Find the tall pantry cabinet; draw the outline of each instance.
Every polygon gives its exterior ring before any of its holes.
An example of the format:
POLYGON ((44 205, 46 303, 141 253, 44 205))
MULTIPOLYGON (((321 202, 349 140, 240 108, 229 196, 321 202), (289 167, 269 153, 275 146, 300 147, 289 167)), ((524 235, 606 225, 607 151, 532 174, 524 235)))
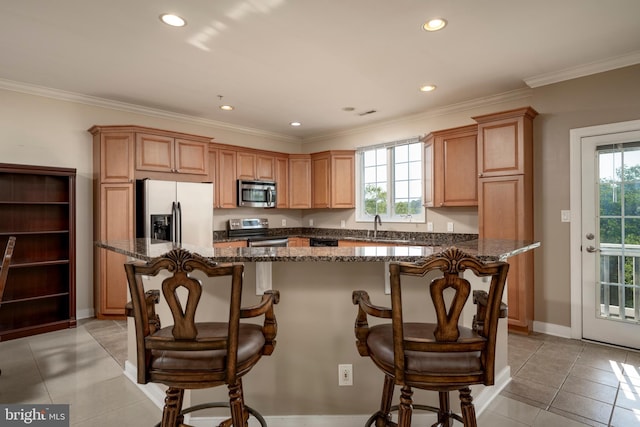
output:
MULTIPOLYGON (((113 240, 134 240, 134 188, 135 184, 134 165, 134 145, 136 140, 134 130, 123 127, 103 127, 95 126, 88 130, 93 134, 94 172, 94 240, 100 241, 113 240)), ((124 315, 124 305, 127 300, 127 283, 124 268, 127 259, 125 255, 94 247, 94 304, 96 317, 103 319, 120 318, 124 315)))
MULTIPOLYGON (((534 240, 533 215, 533 121, 537 114, 531 107, 474 117, 478 125, 478 209, 479 239, 534 240)), ((522 254, 509 258, 510 267, 507 282, 509 331, 527 333, 532 331, 534 314, 534 275, 533 250, 522 254)))
POLYGON ((76 326, 76 300, 75 289, 76 271, 75 248, 75 193, 76 169, 6 164, 0 164, 0 247, 3 253, 9 236, 17 237, 0 308, 0 341, 68 328, 76 326))

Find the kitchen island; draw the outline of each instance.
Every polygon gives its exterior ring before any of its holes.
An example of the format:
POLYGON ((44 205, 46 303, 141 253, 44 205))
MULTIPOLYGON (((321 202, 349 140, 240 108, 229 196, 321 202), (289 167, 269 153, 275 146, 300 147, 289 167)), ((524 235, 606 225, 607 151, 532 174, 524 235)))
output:
MULTIPOLYGON (((354 325, 356 310, 351 301, 351 291, 358 289, 367 290, 374 304, 390 306, 390 299, 385 287, 388 262, 414 262, 452 246, 445 244, 428 246, 304 247, 274 248, 224 248, 181 246, 185 249, 220 262, 245 262, 243 305, 256 303, 255 282, 262 265, 269 264, 273 289, 280 290, 281 300, 275 309, 279 327, 275 352, 261 361, 245 379, 245 396, 247 404, 260 411, 270 424, 275 426, 312 425, 313 416, 332 417, 332 425, 339 426, 363 425, 368 416, 377 409, 383 380, 382 375, 369 359, 360 357, 355 346, 354 325), (353 364, 353 387, 338 386, 338 364, 353 364)), ((485 261, 507 260, 511 256, 539 247, 539 242, 496 240, 470 240, 455 242, 454 246, 485 261)), ((499 324, 496 364, 496 386, 485 388, 481 386, 472 387, 476 409, 479 413, 511 378, 507 360, 507 319, 499 324)), ((406 279, 405 308, 405 321, 434 321, 433 307, 423 287, 431 278, 411 278, 406 279)), ((123 254, 138 260, 150 260, 176 248, 172 243, 138 239, 134 241, 114 241, 98 242, 97 246, 123 254)), ((214 320, 216 312, 226 313, 227 297, 212 287, 205 286, 201 302, 208 305, 211 317, 202 320, 214 320)), ((193 391, 185 406, 211 401, 226 401, 227 388, 219 387, 215 389, 193 391)), ((130 378, 135 378, 135 342, 132 320, 129 320, 129 359, 125 371, 130 378)), ((437 394, 415 390, 415 403, 437 403, 437 394)), ((463 314, 463 323, 471 325, 475 307, 469 303, 463 314)), ((474 289, 487 289, 487 284, 472 275, 466 276, 474 289)), ((161 406, 165 395, 155 386, 151 386, 153 399, 161 406)), ((170 324, 168 307, 157 307, 163 324, 170 324)), ((161 287, 151 279, 147 287, 161 287)), ((221 412, 204 415, 222 418, 221 412)), ((430 414, 424 416, 431 425, 433 418, 430 414)))

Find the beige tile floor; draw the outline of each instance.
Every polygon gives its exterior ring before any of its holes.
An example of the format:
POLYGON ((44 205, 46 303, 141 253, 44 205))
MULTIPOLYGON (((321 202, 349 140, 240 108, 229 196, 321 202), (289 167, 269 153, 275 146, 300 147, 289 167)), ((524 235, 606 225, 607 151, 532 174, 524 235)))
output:
MULTIPOLYGON (((515 427, 640 426, 640 353, 612 348, 539 334, 526 337, 510 334, 509 359, 512 369, 513 380, 478 419, 479 427, 515 427)), ((122 373, 126 352, 126 322, 88 320, 81 322, 77 328, 0 343, 0 403, 71 403, 71 425, 79 427, 151 426, 159 421, 161 413, 130 380, 124 377, 122 373)))

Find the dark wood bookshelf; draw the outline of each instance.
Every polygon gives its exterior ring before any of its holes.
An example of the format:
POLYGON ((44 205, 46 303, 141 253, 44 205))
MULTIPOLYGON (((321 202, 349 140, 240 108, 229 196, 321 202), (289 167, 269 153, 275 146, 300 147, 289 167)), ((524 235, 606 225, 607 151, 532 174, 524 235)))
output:
POLYGON ((75 245, 75 194, 76 170, 67 168, 6 164, 0 164, 0 248, 5 246, 9 236, 16 236, 16 242, 4 294, 0 306, 0 341, 18 338, 76 326, 75 279, 76 274, 75 245))

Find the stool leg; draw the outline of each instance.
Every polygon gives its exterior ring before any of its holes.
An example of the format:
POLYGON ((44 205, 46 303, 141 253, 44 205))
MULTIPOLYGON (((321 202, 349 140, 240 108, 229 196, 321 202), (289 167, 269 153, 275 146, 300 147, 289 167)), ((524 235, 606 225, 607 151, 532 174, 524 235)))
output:
POLYGON ((412 407, 412 398, 413 392, 411 387, 404 385, 401 390, 401 393, 399 409, 398 427, 411 427, 412 407))
POLYGON ((161 427, 174 427, 178 426, 178 420, 183 401, 184 389, 169 387, 166 393, 165 402, 162 419, 161 427))
POLYGON ((243 394, 242 387, 242 382, 238 379, 235 384, 229 384, 229 393, 230 403, 231 417, 234 427, 247 427, 247 417, 245 415, 243 394))
POLYGON ((439 392, 439 401, 438 422, 437 426, 446 427, 452 427, 452 421, 450 415, 451 410, 450 409, 450 403, 449 392, 439 392))
POLYGON ((376 427, 385 427, 388 425, 387 423, 391 409, 394 389, 394 381, 392 377, 385 375, 382 395, 381 399, 380 408, 376 422, 376 427))
POLYGON ((476 418, 475 409, 472 401, 471 390, 469 387, 465 387, 459 390, 460 394, 461 406, 462 417, 464 421, 464 427, 477 427, 477 422, 476 418))

